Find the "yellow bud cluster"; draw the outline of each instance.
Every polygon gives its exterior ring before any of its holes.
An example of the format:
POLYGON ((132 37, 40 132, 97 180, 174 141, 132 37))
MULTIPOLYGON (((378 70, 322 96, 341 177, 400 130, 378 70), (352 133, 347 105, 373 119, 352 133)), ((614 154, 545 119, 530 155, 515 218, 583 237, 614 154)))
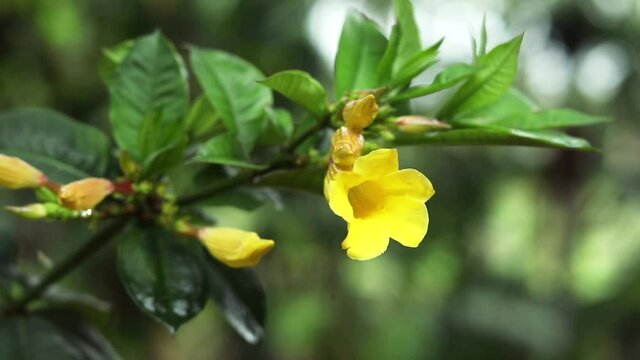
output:
POLYGON ((364 147, 364 138, 362 134, 363 130, 372 123, 377 115, 378 109, 374 95, 369 94, 362 99, 351 101, 345 105, 342 115, 345 121, 345 125, 336 131, 332 138, 331 145, 331 163, 327 176, 330 180, 338 171, 351 171, 355 160, 362 154, 364 147))

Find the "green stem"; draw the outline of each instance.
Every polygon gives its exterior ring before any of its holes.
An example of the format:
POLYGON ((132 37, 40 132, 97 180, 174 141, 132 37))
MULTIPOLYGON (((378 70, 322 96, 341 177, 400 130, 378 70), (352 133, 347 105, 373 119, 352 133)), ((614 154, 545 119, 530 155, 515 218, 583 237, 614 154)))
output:
POLYGON ((36 285, 28 289, 24 295, 13 303, 10 303, 7 309, 5 309, 5 313, 10 313, 21 312, 33 301, 39 298, 48 287, 61 279, 101 248, 112 240, 124 227, 129 220, 121 217, 103 228, 68 257, 55 265, 51 270, 42 277, 36 285))
POLYGON ((313 126, 301 134, 298 138, 293 141, 284 149, 286 153, 291 153, 305 141, 316 133, 326 128, 330 121, 330 115, 327 115, 313 126))
POLYGON ((181 206, 186 206, 206 199, 225 191, 249 182, 260 176, 264 175, 270 172, 283 167, 288 161, 276 161, 266 168, 261 170, 253 170, 242 172, 234 176, 217 183, 213 186, 199 193, 182 197, 177 200, 177 204, 181 206))

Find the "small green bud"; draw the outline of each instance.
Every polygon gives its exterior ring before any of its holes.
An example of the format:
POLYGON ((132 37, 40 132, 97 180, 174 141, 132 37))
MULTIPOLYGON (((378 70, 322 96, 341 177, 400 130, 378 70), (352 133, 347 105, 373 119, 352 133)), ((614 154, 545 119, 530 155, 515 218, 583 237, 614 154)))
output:
POLYGON ((48 214, 47 211, 46 206, 42 204, 37 203, 23 206, 6 206, 5 209, 13 214, 24 218, 31 219, 37 219, 46 218, 48 214))
POLYGON ((138 175, 140 170, 140 166, 136 161, 132 159, 128 152, 124 151, 120 152, 119 162, 120 166, 123 172, 128 179, 135 179, 138 175))

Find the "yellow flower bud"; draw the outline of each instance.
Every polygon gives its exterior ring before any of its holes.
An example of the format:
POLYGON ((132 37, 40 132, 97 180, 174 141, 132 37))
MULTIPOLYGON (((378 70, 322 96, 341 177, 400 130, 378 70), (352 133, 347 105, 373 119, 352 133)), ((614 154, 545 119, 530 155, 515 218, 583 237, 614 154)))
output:
POLYGON ((78 210, 91 209, 98 205, 104 198, 113 192, 114 186, 112 182, 106 179, 98 178, 88 178, 70 183, 62 186, 58 195, 61 204, 66 207, 71 209, 78 210))
POLYGON ((45 205, 37 203, 23 206, 6 206, 5 209, 13 214, 24 218, 31 219, 39 219, 47 217, 47 210, 45 205))
POLYGON ((451 127, 449 124, 433 119, 428 118, 420 116, 412 115, 398 117, 395 121, 394 121, 399 130, 404 132, 411 133, 420 133, 428 131, 435 129, 450 129, 451 127))
POLYGON ((26 162, 16 157, 13 157, 0 154, 0 186, 12 189, 31 188, 37 187, 42 185, 47 181, 46 177, 43 173, 26 162))
POLYGON ((372 123, 378 112, 378 106, 375 100, 375 96, 371 94, 361 99, 348 102, 343 109, 343 117, 348 128, 358 131, 361 131, 372 123))
POLYGON ((361 155, 364 147, 364 138, 362 134, 346 127, 342 127, 335 132, 332 138, 331 145, 331 160, 333 164, 335 164, 338 169, 346 171, 351 169, 356 158, 361 155))
POLYGON ((269 252, 275 244, 273 240, 262 239, 254 232, 249 232, 233 228, 217 227, 207 227, 199 230, 198 237, 208 250, 211 255, 228 266, 235 268, 248 267, 257 265, 263 256, 269 252))

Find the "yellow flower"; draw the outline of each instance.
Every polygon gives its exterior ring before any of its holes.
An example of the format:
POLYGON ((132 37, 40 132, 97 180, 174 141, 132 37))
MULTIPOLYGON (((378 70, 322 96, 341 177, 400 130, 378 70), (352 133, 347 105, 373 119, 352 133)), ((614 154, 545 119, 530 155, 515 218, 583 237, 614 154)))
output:
POLYGON ((422 173, 414 169, 399 169, 397 149, 379 149, 356 159, 352 171, 339 172, 325 183, 325 190, 331 210, 348 222, 348 234, 342 243, 342 247, 351 259, 366 260, 379 256, 385 251, 391 238, 408 247, 417 247, 426 234, 429 221, 425 202, 435 193, 431 183, 422 173))
POLYGON ((0 154, 0 186, 12 189, 31 188, 37 187, 43 185, 47 180, 46 176, 39 170, 35 168, 26 162, 16 157, 13 157, 0 154))
POLYGON ((98 178, 88 178, 70 183, 62 186, 58 195, 61 204, 66 207, 71 209, 78 210, 91 209, 98 205, 107 196, 113 192, 114 186, 112 182, 106 179, 98 178))
POLYGON ((271 250, 275 244, 274 240, 262 239, 254 232, 245 231, 233 228, 217 227, 207 227, 198 230, 198 237, 205 246, 211 255, 228 266, 235 268, 248 267, 257 265, 263 256, 271 250))

